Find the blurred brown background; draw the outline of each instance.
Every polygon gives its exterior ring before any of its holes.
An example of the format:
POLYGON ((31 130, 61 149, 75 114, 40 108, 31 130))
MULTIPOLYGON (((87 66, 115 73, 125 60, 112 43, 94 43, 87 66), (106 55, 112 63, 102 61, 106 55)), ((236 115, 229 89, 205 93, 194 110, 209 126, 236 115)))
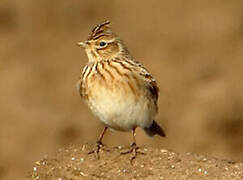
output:
MULTIPOLYGON (((95 142, 102 128, 100 122, 96 120, 81 100, 76 90, 76 82, 80 75, 81 67, 88 61, 84 51, 75 45, 76 41, 85 39, 93 26, 106 19, 111 20, 114 31, 122 37, 135 57, 149 69, 156 79, 161 90, 159 104, 160 109, 157 121, 165 127, 168 137, 164 139, 147 137, 140 129, 138 133, 138 143, 163 147, 179 152, 189 151, 206 154, 225 159, 243 161, 243 57, 243 0, 226 0, 182 1, 178 0, 166 1, 133 1, 127 0, 119 1, 107 0, 101 1, 61 0, 26 0, 18 1, 0 0, 0 92, 1 96, 0 111, 1 122, 0 127, 0 179, 21 179, 35 161, 71 143, 95 142)), ((110 132, 103 141, 110 146, 115 145, 129 145, 131 133, 110 132)))

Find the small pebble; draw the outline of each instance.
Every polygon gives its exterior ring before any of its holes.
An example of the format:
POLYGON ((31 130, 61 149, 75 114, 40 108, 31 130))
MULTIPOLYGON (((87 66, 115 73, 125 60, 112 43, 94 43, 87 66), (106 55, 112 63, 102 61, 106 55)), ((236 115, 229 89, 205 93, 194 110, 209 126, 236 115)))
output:
POLYGON ((164 149, 163 149, 159 150, 162 152, 160 153, 167 153, 169 151, 164 149))
POLYGON ((88 176, 88 175, 82 172, 80 172, 80 175, 84 176, 88 176))
POLYGON ((74 161, 75 159, 75 157, 72 157, 71 160, 74 161))
POLYGON ((33 170, 36 171, 37 171, 37 167, 34 167, 33 170))
POLYGON ((203 161, 207 161, 207 158, 203 158, 203 161))
POLYGON ((200 172, 202 172, 202 169, 200 168, 197 170, 200 172))

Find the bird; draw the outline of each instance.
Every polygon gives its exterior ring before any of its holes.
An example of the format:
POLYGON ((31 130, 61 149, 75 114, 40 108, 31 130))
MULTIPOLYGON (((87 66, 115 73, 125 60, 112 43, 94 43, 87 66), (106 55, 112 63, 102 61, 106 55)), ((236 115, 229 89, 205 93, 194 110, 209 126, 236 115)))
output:
POLYGON ((83 100, 86 102, 93 113, 104 125, 104 129, 100 135, 95 147, 89 154, 95 153, 99 159, 99 153, 104 144, 103 144, 102 140, 107 130, 108 129, 120 131, 132 131, 132 135, 133 139, 129 151, 120 154, 134 153, 130 161, 134 160, 139 152, 139 147, 137 146, 135 136, 137 127, 142 128, 148 136, 158 135, 162 137, 166 137, 165 132, 155 120, 155 117, 158 112, 158 105, 159 89, 155 80, 149 72, 140 62, 136 61, 129 51, 126 45, 118 35, 112 31, 110 21, 104 21, 93 28, 86 41, 77 43, 77 45, 84 49, 88 58, 88 62, 83 68, 82 72, 77 84, 78 92, 83 100))

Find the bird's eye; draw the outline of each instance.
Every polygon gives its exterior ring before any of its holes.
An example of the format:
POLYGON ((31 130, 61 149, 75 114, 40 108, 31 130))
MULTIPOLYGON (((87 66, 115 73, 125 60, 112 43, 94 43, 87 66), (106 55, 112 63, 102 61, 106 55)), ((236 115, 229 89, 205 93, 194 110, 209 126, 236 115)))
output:
POLYGON ((99 45, 102 47, 106 46, 106 42, 102 41, 101 41, 99 45))

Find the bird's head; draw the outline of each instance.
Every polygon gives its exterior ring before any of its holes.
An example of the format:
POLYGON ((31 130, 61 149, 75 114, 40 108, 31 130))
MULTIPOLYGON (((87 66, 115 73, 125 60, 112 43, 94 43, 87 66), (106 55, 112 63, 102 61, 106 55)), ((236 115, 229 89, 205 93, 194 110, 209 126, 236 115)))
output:
POLYGON ((118 36, 112 32, 109 21, 106 21, 94 27, 86 41, 77 43, 79 46, 84 48, 88 57, 89 61, 91 62, 103 60, 107 60, 118 57, 122 55, 126 55, 130 53, 128 51, 124 44, 118 36))

